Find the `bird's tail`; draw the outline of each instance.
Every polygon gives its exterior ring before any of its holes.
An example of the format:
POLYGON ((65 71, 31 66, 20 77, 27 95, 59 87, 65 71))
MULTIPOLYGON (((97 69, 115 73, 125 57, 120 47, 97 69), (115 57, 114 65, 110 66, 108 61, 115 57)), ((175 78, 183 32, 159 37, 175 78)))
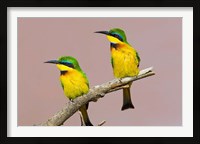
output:
POLYGON ((130 85, 128 88, 124 88, 123 91, 123 105, 121 109, 122 111, 127 109, 132 108, 134 109, 134 107, 131 100, 130 85))
POLYGON ((84 122, 86 126, 93 126, 93 124, 91 123, 87 112, 88 104, 84 105, 78 110, 82 113, 81 114, 83 119, 83 123, 84 122))

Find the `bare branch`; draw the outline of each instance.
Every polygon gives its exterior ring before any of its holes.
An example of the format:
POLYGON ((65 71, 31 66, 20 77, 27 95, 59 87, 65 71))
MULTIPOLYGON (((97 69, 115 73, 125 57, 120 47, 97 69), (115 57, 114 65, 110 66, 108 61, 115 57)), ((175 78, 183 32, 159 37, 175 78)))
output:
MULTIPOLYGON (((80 118, 81 122, 81 126, 86 126, 86 125, 83 119, 82 113, 79 111, 80 118)), ((99 126, 103 126, 101 125, 105 124, 106 121, 104 120, 97 125, 99 126)))
POLYGON ((101 125, 105 124, 106 121, 104 119, 102 122, 97 125, 99 126, 103 126, 101 125))
MULTIPOLYGON (((98 85, 90 89, 90 90, 88 93, 73 100, 73 102, 69 101, 60 111, 55 114, 45 122, 40 124, 42 126, 58 126, 63 125, 64 122, 70 117, 83 105, 91 101, 96 101, 100 98, 104 97, 105 94, 122 89, 122 88, 126 87, 127 84, 133 81, 134 81, 147 77, 151 76, 155 74, 152 70, 153 70, 153 67, 151 67, 140 71, 139 75, 138 75, 134 77, 127 77, 119 79, 114 79, 110 81, 100 85, 98 85)), ((98 125, 101 125, 105 123, 103 120, 103 122, 98 125)))

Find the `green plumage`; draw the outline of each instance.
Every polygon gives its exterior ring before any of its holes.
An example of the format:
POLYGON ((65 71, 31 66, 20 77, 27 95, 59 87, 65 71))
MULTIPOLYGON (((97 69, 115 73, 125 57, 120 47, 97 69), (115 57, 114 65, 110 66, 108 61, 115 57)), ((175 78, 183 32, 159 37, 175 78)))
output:
POLYGON ((113 58, 111 56, 111 61, 112 69, 114 65, 113 64, 113 58))
MULTIPOLYGON (((110 42, 111 58, 111 62, 113 70, 114 76, 117 78, 121 78, 130 76, 134 76, 138 75, 139 71, 139 67, 140 59, 138 52, 128 43, 125 32, 122 29, 118 28, 114 28, 108 31, 98 31, 95 33, 99 33, 107 35, 107 37, 110 42)), ((129 83, 128 87, 123 89, 123 105, 121 110, 124 110, 130 108, 134 108, 133 103, 132 105, 130 89, 132 83, 129 83)))
MULTIPOLYGON (((56 64, 56 65, 60 71, 60 79, 61 85, 64 91, 65 96, 71 100, 72 100, 84 94, 88 93, 89 89, 89 82, 87 77, 85 73, 84 73, 79 65, 78 61, 74 58, 70 56, 63 56, 56 60, 51 60, 44 63, 51 63, 56 64)), ((81 112, 83 119, 84 122, 86 126, 92 126, 92 124, 90 121, 87 111, 88 105, 89 103, 86 104, 80 107, 79 111, 81 112)))
MULTIPOLYGON (((118 35, 122 38, 123 42, 131 46, 128 42, 126 36, 125 32, 121 29, 117 28, 114 28, 110 30, 109 33, 113 34, 117 34, 118 35)), ((139 66, 140 60, 141 60, 137 51, 136 52, 136 56, 138 63, 138 68, 139 66)), ((113 68, 113 59, 111 56, 111 62, 113 68)))
MULTIPOLYGON (((89 81, 86 75, 83 71, 79 65, 78 61, 73 57, 69 56, 63 56, 59 58, 58 61, 61 62, 67 62, 73 64, 74 68, 75 69, 79 71, 81 74, 82 72, 83 77, 87 80, 87 84, 89 88, 89 81)), ((62 83, 61 82, 61 86, 64 87, 62 83)))
POLYGON ((68 62, 72 64, 73 64, 74 68, 75 69, 81 72, 83 72, 79 65, 78 61, 74 58, 70 56, 63 56, 59 58, 58 61, 61 62, 68 62))
POLYGON ((137 51, 136 52, 136 57, 138 61, 138 68, 141 60, 137 51))
POLYGON ((123 42, 127 43, 128 44, 125 33, 122 29, 116 28, 114 28, 112 29, 108 32, 112 34, 116 34, 120 35, 123 40, 123 42))

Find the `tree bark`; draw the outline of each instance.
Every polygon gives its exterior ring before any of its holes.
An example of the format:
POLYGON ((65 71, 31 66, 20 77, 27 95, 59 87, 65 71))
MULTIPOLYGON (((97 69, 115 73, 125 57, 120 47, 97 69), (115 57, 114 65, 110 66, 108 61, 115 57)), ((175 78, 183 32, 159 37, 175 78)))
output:
MULTIPOLYGON (((152 70, 153 70, 153 67, 152 67, 145 69, 140 71, 140 72, 137 76, 133 77, 127 77, 119 79, 114 79, 103 84, 95 86, 96 87, 91 88, 89 92, 86 94, 76 98, 72 102, 70 101, 59 111, 46 121, 38 125, 43 126, 58 126, 63 125, 63 123, 77 111, 83 105, 91 101, 95 101, 95 102, 100 98, 104 97, 105 95, 105 94, 119 90, 124 88, 129 83, 133 81, 134 81, 151 76, 155 74, 152 70)), ((103 123, 105 123, 104 120, 103 123)))

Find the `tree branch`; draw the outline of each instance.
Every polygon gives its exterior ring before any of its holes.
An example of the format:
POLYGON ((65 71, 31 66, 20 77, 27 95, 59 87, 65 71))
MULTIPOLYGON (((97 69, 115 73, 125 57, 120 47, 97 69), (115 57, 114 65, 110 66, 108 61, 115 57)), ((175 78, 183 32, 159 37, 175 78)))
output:
MULTIPOLYGON (((129 83, 143 78, 151 76, 155 74, 152 70, 153 70, 153 67, 152 67, 145 69, 140 71, 140 72, 137 76, 133 77, 127 77, 119 79, 114 79, 110 81, 100 85, 98 85, 90 89, 90 90, 88 93, 73 100, 73 102, 69 101, 64 107, 45 122, 38 125, 43 126, 58 126, 63 125, 63 123, 77 111, 83 105, 91 101, 95 101, 95 102, 100 98, 104 97, 105 94, 122 89, 129 83)), ((105 123, 105 121, 103 121, 97 125, 101 125, 105 123)))
MULTIPOLYGON (((80 118, 81 122, 81 126, 86 126, 86 124, 84 122, 83 117, 81 112, 79 111, 80 118)), ((104 120, 98 124, 98 126, 102 126, 106 121, 104 120)))

